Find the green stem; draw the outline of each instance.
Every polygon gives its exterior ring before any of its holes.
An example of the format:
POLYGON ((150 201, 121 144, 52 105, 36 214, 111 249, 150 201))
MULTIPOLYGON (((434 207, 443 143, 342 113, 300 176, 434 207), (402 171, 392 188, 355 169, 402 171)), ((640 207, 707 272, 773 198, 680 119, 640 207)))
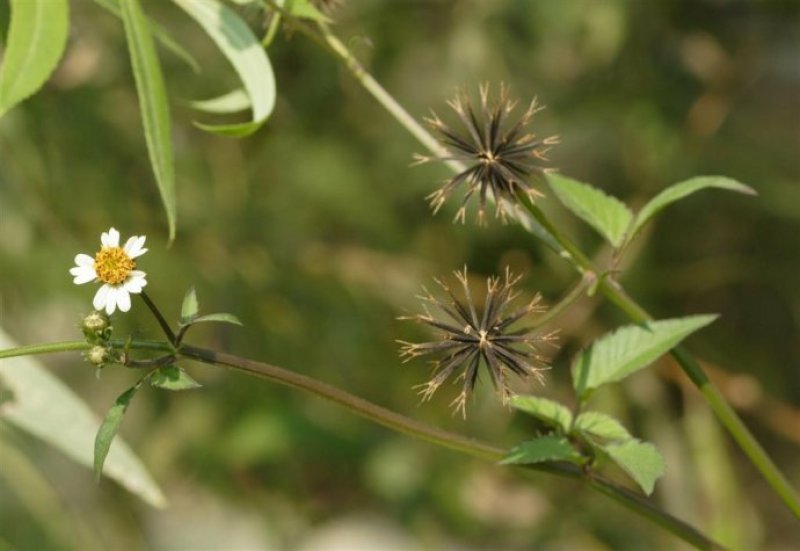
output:
POLYGON ((594 284, 595 280, 594 274, 585 274, 578 283, 574 285, 572 289, 542 315, 534 319, 531 328, 538 328, 547 324, 560 315, 582 297, 590 287, 594 284))
POLYGON ((142 298, 156 319, 168 340, 174 345, 177 345, 176 336, 169 324, 161 313, 159 309, 146 293, 142 291, 139 296, 142 298))
MULTIPOLYGON (((279 367, 229 354, 187 345, 183 345, 177 352, 179 356, 217 366, 225 366, 241 372, 310 393, 335 403, 364 418, 398 432, 487 461, 498 462, 506 456, 505 450, 483 442, 425 424, 380 406, 321 381, 279 367)), ((595 473, 586 473, 576 466, 565 462, 548 462, 519 467, 572 479, 587 481, 590 487, 614 500, 628 509, 647 518, 676 536, 699 549, 724 549, 721 545, 710 539, 690 525, 660 509, 641 495, 595 473)), ((0 358, 88 349, 92 346, 84 341, 68 341, 0 350, 0 358)), ((129 347, 157 351, 172 351, 171 343, 151 341, 132 341, 129 347)), ((113 341, 114 346, 122 346, 127 341, 113 341)))
MULTIPOLYGON (((671 354, 681 367, 684 372, 699 390, 712 410, 753 464, 796 517, 800 518, 800 496, 755 438, 721 393, 710 380, 692 354, 684 346, 677 346, 671 350, 671 354)), ((569 239, 554 228, 542 211, 529 200, 523 204, 533 217, 542 223, 559 243, 575 259, 574 266, 584 273, 596 273, 600 279, 598 288, 607 298, 624 312, 635 322, 641 323, 653 320, 652 316, 632 298, 616 280, 601 276, 588 258, 580 252, 569 239)), ((521 199, 528 197, 524 194, 519 194, 521 199)))
MULTIPOLYGON (((793 513, 800 519, 800 499, 794 489, 727 402, 719 391, 708 379, 700 366, 685 348, 678 347, 671 352, 683 370, 699 389, 719 420, 731 434, 747 456, 793 513)), ((523 193, 518 193, 519 199, 527 211, 561 246, 573 265, 583 274, 592 273, 600 279, 598 287, 605 296, 635 321, 640 322, 653 318, 626 293, 620 284, 598 272, 588 257, 550 221, 548 217, 523 193)), ((351 72, 354 78, 405 128, 424 146, 436 155, 441 155, 442 149, 436 139, 409 114, 358 62, 341 42, 322 24, 321 31, 327 44, 351 72)), ((456 162, 448 162, 449 166, 457 173, 463 171, 464 166, 456 162)))
MULTIPOLYGON (((8 349, 0 350, 0 359, 22 356, 74 351, 81 351, 90 349, 95 345, 82 341, 63 341, 36 345, 24 346, 8 349)), ((154 351, 173 352, 173 347, 169 344, 162 341, 151 341, 133 340, 129 342, 124 340, 115 340, 109 340, 109 344, 115 348, 123 349, 126 346, 131 349, 150 350, 154 351)))

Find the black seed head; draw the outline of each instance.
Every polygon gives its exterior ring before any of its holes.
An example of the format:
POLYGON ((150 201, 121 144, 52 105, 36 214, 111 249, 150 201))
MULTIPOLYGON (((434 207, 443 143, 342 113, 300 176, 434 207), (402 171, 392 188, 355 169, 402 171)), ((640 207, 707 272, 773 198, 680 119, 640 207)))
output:
POLYGON ((446 151, 442 156, 415 156, 419 163, 436 160, 462 162, 466 168, 444 183, 440 189, 427 197, 435 214, 455 190, 463 184, 466 188, 461 207, 454 220, 464 222, 467 201, 477 193, 479 199, 478 222, 484 224, 487 198, 490 191, 496 203, 496 216, 504 220, 509 212, 509 206, 517 203, 517 192, 522 191, 532 198, 543 195, 530 185, 529 179, 542 175, 549 170, 543 166, 550 146, 559 142, 556 136, 538 139, 527 128, 534 114, 542 109, 534 99, 526 110, 512 123, 510 118, 518 102, 509 100, 507 87, 501 85, 499 96, 490 102, 488 85, 481 85, 479 91, 481 108, 476 112, 466 92, 462 91, 448 103, 458 116, 464 128, 460 133, 446 124, 434 113, 426 121, 437 134, 446 151))
POLYGON ((513 394, 507 382, 507 374, 511 372, 523 378, 533 375, 539 382, 543 382, 542 371, 549 369, 539 349, 540 345, 554 342, 556 333, 538 334, 530 328, 512 329, 514 325, 529 314, 544 312, 539 294, 524 307, 511 310, 510 306, 519 295, 513 288, 520 278, 506 269, 505 278, 492 277, 487 280, 487 290, 482 311, 477 310, 468 286, 466 267, 462 272, 454 272, 463 289, 465 299, 459 300, 443 281, 435 280, 447 296, 443 301, 423 288, 424 313, 403 318, 426 324, 438 330, 441 339, 432 342, 414 343, 399 341, 402 345, 400 354, 405 360, 424 355, 440 355, 441 359, 433 361, 434 373, 430 381, 419 386, 423 401, 429 400, 442 383, 459 371, 458 379, 463 379, 462 391, 452 405, 465 416, 466 401, 476 385, 481 365, 485 366, 495 387, 505 404, 513 394), (429 305, 433 306, 441 313, 438 317, 431 314, 429 305))

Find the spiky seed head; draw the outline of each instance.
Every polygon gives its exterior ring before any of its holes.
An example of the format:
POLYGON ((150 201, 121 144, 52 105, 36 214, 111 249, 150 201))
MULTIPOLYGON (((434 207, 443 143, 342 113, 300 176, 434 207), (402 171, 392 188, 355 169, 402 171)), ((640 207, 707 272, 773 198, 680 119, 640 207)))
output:
POLYGON ((527 129, 534 114, 543 109, 535 98, 514 122, 510 118, 518 102, 510 100, 507 86, 501 85, 497 98, 491 99, 488 83, 479 86, 479 108, 475 109, 466 91, 461 91, 447 103, 455 112, 463 127, 461 131, 456 130, 433 113, 425 121, 438 136, 445 152, 439 156, 415 155, 415 163, 434 161, 458 161, 466 167, 444 183, 442 187, 428 196, 434 215, 458 187, 466 187, 461 206, 456 213, 454 221, 465 222, 466 206, 472 196, 477 194, 479 203, 477 219, 480 224, 484 224, 487 199, 490 193, 496 204, 495 215, 505 221, 511 205, 517 205, 519 191, 533 198, 542 196, 529 181, 541 176, 550 170, 544 165, 549 147, 559 142, 556 136, 539 139, 527 129))
POLYGON ((507 267, 504 278, 491 277, 487 280, 486 293, 482 309, 477 309, 469 288, 466 266, 462 271, 453 273, 463 289, 463 298, 457 298, 445 281, 434 279, 447 298, 439 298, 424 288, 420 297, 423 302, 423 314, 401 317, 432 327, 438 331, 440 340, 420 343, 401 341, 400 355, 406 361, 419 356, 434 355, 440 358, 433 361, 433 376, 429 381, 417 387, 424 402, 429 400, 444 381, 458 372, 456 380, 463 380, 462 390, 451 405, 466 417, 466 403, 478 380, 480 367, 484 366, 504 404, 513 394, 507 380, 509 371, 523 378, 531 376, 543 383, 543 371, 549 369, 540 348, 544 344, 554 344, 555 333, 540 334, 529 328, 514 328, 526 315, 544 312, 539 294, 522 307, 511 309, 519 294, 514 287, 521 277, 513 275, 507 267), (439 316, 431 314, 430 307, 435 308, 439 316))

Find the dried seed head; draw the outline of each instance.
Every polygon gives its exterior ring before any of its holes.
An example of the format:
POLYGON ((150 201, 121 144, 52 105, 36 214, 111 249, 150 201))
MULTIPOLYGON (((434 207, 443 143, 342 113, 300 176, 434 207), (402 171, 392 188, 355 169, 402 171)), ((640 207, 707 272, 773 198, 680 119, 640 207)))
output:
POLYGON ((556 333, 538 334, 530 329, 511 329, 515 324, 529 314, 544 312, 539 295, 522 307, 511 311, 510 307, 519 294, 513 287, 520 280, 507 269, 504 278, 492 277, 487 280, 487 290, 482 311, 477 310, 468 286, 467 272, 465 267, 462 272, 454 272, 463 289, 464 300, 458 299, 445 282, 435 280, 448 297, 442 301, 423 287, 423 314, 403 318, 429 325, 440 332, 440 340, 431 342, 415 343, 401 341, 400 355, 407 361, 416 357, 430 354, 444 357, 433 362, 435 372, 429 381, 417 387, 424 401, 429 400, 445 380, 460 371, 456 380, 463 380, 462 391, 451 405, 465 416, 466 402, 478 379, 480 366, 484 365, 504 404, 513 394, 506 379, 509 371, 521 377, 534 376, 539 382, 543 382, 542 371, 549 369, 539 349, 540 345, 554 342, 556 333), (434 317, 427 308, 432 304, 443 315, 434 317))
POLYGON ((461 91, 448 104, 458 116, 465 131, 458 132, 444 122, 434 113, 425 121, 437 133, 446 153, 441 156, 414 156, 417 163, 433 161, 459 161, 467 167, 445 182, 441 188, 427 197, 435 214, 456 189, 464 183, 466 189, 462 203, 455 217, 455 221, 465 222, 466 204, 476 192, 479 198, 478 223, 485 224, 485 206, 490 191, 496 205, 495 215, 505 221, 509 206, 518 203, 517 193, 522 192, 533 198, 543 195, 527 180, 545 174, 549 169, 543 166, 550 146, 559 142, 556 136, 538 139, 527 128, 534 114, 542 109, 535 98, 515 122, 508 121, 518 102, 509 99, 507 86, 501 85, 499 95, 492 101, 489 97, 489 86, 485 84, 479 87, 480 102, 477 114, 466 92, 461 91))

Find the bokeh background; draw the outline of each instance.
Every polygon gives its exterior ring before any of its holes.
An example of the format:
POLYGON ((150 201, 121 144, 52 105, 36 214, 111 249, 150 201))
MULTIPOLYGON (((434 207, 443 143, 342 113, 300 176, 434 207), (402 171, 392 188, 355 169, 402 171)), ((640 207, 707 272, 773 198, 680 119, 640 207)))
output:
MULTIPOLYGON (((279 85, 277 108, 265 128, 245 140, 224 139, 198 131, 186 100, 216 96, 238 85, 233 71, 197 25, 168 2, 145 2, 145 8, 203 63, 198 75, 169 52, 160 50, 172 107, 178 178, 178 236, 167 249, 165 219, 149 166, 121 22, 89 0, 75 0, 67 55, 45 89, 0 120, 0 325, 20 343, 76 339, 94 289, 73 286, 67 272, 76 253, 94 251, 100 232, 115 225, 124 235, 146 234, 150 251, 140 263, 149 275, 148 293, 175 319, 185 290, 195 284, 204 311, 230 311, 242 318, 245 328, 207 326, 194 329, 190 341, 273 363, 326 381, 432 424, 511 447, 535 428, 496 403, 486 380, 463 421, 447 408, 457 389, 446 384, 435 399, 421 406, 411 387, 429 376, 424 360, 400 364, 395 339, 425 339, 426 332, 395 317, 419 309, 414 294, 431 279, 468 264, 475 282, 508 266, 526 274, 523 291, 554 301, 576 280, 569 267, 516 225, 452 225, 453 204, 432 217, 424 199, 448 173, 440 166, 409 167, 418 145, 326 51, 296 32, 280 33, 269 51, 279 85)), ((505 82, 524 103, 535 96, 548 106, 534 121, 537 134, 562 136, 550 159, 560 171, 638 205, 671 183, 699 174, 726 174, 758 189, 758 198, 708 190, 670 208, 638 241, 622 280, 660 318, 716 311, 722 318, 690 341, 727 396, 797 487, 800 480, 800 4, 790 1, 702 0, 697 1, 347 0, 334 13, 336 32, 380 82, 416 117, 446 110, 445 100, 460 86, 505 82)), ((8 482, 18 475, 0 456, 0 545, 16 549, 84 549, 317 548, 340 542, 371 548, 557 548, 606 549, 677 548, 675 540, 578 483, 538 475, 527 477, 392 433, 315 398, 219 369, 186 365, 205 388, 188 393, 142 392, 129 410, 121 432, 168 495, 169 509, 152 509, 109 481, 96 486, 89 471, 1 421, 0 446, 21 450, 52 491, 36 499, 8 482)), ((663 506, 737 548, 791 548, 800 542, 799 525, 741 454, 668 358, 655 367, 595 396, 593 407, 621 416, 635 434, 655 442, 667 458, 667 472, 653 496, 663 506)), ((571 403, 569 360, 589 340, 626 321, 601 300, 585 299, 556 322, 562 337, 544 388, 524 384, 518 388, 571 403)), ((101 415, 136 374, 109 368, 99 380, 77 353, 40 359, 101 415)), ((541 204, 588 250, 604 258, 600 239, 548 197, 541 204)), ((156 338, 158 331, 142 303, 116 321, 117 333, 156 338)), ((244 8, 244 16, 260 31, 264 23, 256 10, 244 8)), ((0 28, 7 29, 9 2, 0 0, 0 28)))

